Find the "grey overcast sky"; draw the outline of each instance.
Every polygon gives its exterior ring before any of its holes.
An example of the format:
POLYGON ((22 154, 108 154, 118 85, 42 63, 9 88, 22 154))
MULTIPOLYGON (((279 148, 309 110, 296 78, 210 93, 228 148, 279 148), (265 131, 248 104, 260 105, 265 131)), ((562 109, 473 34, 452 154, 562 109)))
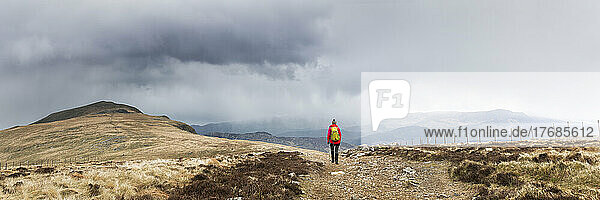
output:
POLYGON ((335 117, 358 121, 360 114, 360 71, 598 71, 600 64, 600 1, 559 1, 551 0, 529 1, 436 1, 422 0, 400 1, 190 1, 184 0, 162 1, 157 0, 131 1, 37 1, 5 0, 0 8, 0 129, 32 122, 52 112, 102 100, 110 100, 133 105, 150 114, 164 114, 191 124, 201 124, 209 122, 266 118, 277 116, 335 117))

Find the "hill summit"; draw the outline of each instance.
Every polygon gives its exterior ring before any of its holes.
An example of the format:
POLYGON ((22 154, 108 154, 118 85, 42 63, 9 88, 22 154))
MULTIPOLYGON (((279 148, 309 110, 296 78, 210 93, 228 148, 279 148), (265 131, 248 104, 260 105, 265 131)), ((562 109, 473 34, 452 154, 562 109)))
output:
POLYGON ((49 123, 50 122, 60 121, 92 114, 99 114, 122 113, 143 113, 138 109, 128 105, 122 104, 106 101, 100 101, 95 103, 75 108, 61 111, 51 114, 31 124, 49 123))
POLYGON ((103 161, 110 161, 167 158, 177 158, 194 156, 199 157, 230 153, 234 154, 285 148, 290 149, 281 145, 262 143, 250 141, 237 141, 220 138, 198 135, 191 126, 179 121, 172 120, 165 116, 154 116, 145 114, 136 108, 131 106, 104 101, 100 101, 92 104, 54 113, 32 124, 24 126, 18 126, 4 130, 0 130, 0 163, 12 162, 10 163, 36 163, 49 160, 65 162, 65 159, 82 161, 93 159, 103 161))

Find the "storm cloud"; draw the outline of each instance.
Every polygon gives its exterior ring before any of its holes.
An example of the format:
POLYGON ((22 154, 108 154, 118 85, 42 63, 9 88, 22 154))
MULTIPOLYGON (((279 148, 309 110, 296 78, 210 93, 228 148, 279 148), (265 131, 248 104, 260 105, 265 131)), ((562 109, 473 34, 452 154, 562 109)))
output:
POLYGON ((323 40, 328 34, 323 23, 328 14, 326 5, 316 3, 267 1, 263 2, 229 1, 132 1, 96 2, 64 1, 57 4, 39 2, 15 3, 16 1, 0 8, 1 15, 0 22, 6 28, 0 29, 0 53, 4 67, 48 67, 59 66, 141 68, 161 66, 173 59, 183 62, 197 62, 218 65, 244 64, 254 72, 276 78, 293 78, 295 69, 299 67, 313 66, 322 49, 323 40))
POLYGON ((360 72, 433 72, 476 71, 480 72, 531 71, 598 71, 600 37, 599 2, 588 0, 569 3, 552 0, 528 1, 479 1, 475 0, 435 1, 428 0, 380 1, 345 0, 341 1, 242 1, 140 0, 110 1, 31 1, 5 0, 0 7, 0 128, 33 122, 52 112, 102 100, 108 100, 130 104, 149 114, 163 114, 191 124, 285 116, 314 119, 335 117, 341 122, 360 121, 360 72))

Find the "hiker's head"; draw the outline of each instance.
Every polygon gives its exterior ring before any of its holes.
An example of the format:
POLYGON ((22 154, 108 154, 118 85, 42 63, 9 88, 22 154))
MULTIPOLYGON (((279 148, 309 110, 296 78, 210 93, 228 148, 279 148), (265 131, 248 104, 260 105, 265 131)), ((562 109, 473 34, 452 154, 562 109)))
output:
POLYGON ((332 124, 336 124, 336 120, 334 118, 332 121, 332 124))

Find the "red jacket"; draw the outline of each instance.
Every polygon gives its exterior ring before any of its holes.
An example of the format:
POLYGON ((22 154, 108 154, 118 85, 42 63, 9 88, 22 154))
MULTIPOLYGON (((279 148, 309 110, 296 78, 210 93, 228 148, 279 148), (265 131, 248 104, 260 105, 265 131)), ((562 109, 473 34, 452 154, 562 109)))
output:
POLYGON ((335 124, 331 124, 333 125, 330 125, 328 129, 327 140, 329 143, 338 144, 340 144, 341 143, 342 133, 341 129, 335 124), (331 132, 331 127, 337 127, 338 129, 339 134, 340 136, 340 140, 336 141, 332 141, 330 140, 331 132))

